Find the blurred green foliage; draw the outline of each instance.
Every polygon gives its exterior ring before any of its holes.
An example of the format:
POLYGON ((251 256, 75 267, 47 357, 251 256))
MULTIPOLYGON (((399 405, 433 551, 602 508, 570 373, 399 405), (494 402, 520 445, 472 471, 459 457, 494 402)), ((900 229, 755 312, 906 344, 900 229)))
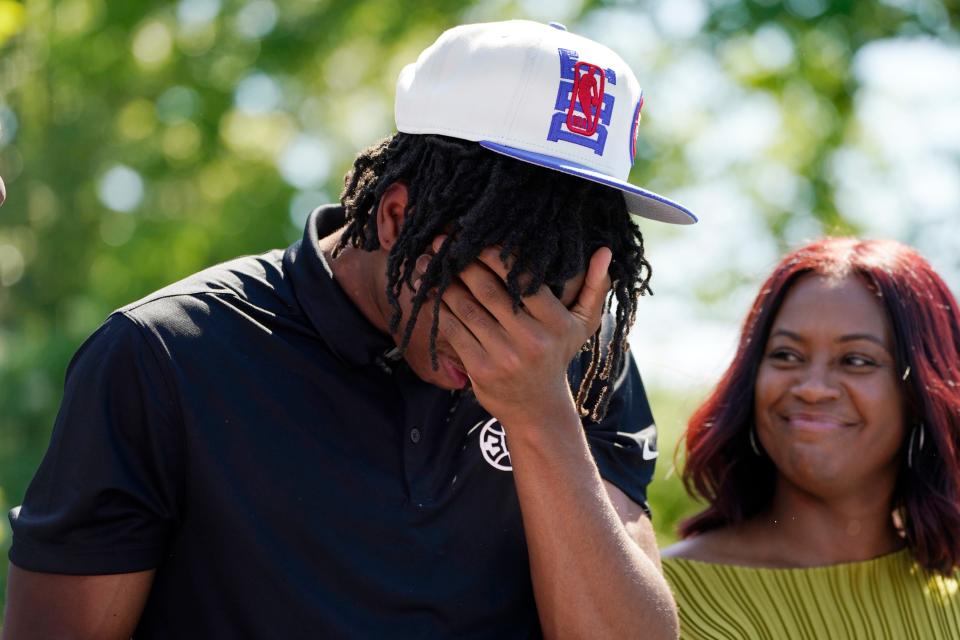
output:
MULTIPOLYGON (((0 0, 0 173, 8 184, 8 201, 0 212, 0 512, 18 503, 44 451, 60 397, 65 367, 76 348, 113 309, 212 263, 289 244, 311 207, 336 197, 355 151, 392 131, 391 96, 397 72, 444 28, 468 19, 524 17, 536 2, 432 0, 404 3, 393 0, 205 0, 118 2, 103 0, 0 0)), ((808 210, 832 229, 853 229, 836 208, 826 167, 831 153, 849 134, 852 96, 856 88, 849 62, 860 47, 877 38, 916 33, 953 38, 958 1, 827 2, 823 0, 713 0, 703 4, 708 14, 700 33, 680 43, 667 42, 660 55, 669 57, 671 48, 698 47, 720 62, 723 70, 737 85, 769 93, 786 111, 780 155, 813 186, 808 210), (797 53, 786 67, 772 69, 750 63, 745 39, 771 24, 787 35, 797 53)), ((651 495, 661 542, 669 542, 677 519, 696 508, 682 490, 669 456, 696 399, 658 392, 652 396, 664 453, 651 495)), ((681 139, 642 139, 639 153, 657 162, 638 163, 633 176, 639 183, 679 188, 690 180, 681 139)), ((645 11, 647 7, 618 2, 561 3, 586 20, 605 11, 645 11)), ((771 234, 781 242, 795 208, 769 205, 764 211, 771 234)), ((0 525, 0 549, 10 546, 6 518, 0 525)), ((708 294, 722 300, 724 288, 707 288, 708 294)), ((5 583, 5 561, 0 570, 0 603, 5 583)))

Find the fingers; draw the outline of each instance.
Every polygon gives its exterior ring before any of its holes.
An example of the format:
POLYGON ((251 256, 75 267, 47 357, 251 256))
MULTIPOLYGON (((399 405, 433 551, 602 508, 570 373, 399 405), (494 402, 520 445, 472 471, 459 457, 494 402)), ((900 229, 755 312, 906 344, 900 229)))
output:
POLYGON ((419 289, 420 283, 423 276, 426 272, 430 262, 433 258, 433 255, 423 254, 416 259, 413 283, 413 288, 415 291, 419 289))
MULTIPOLYGON (((496 349, 496 341, 502 340, 507 333, 524 333, 532 329, 530 322, 535 320, 554 326, 572 330, 572 324, 579 324, 590 334, 599 323, 605 301, 611 285, 608 271, 613 255, 608 247, 600 247, 592 256, 577 298, 567 307, 544 285, 533 294, 523 296, 524 311, 514 310, 514 302, 506 287, 509 274, 514 265, 514 256, 503 257, 501 247, 491 246, 482 250, 475 262, 469 265, 459 274, 457 286, 451 285, 443 297, 449 308, 482 343, 491 342, 487 349, 496 349)), ((433 256, 423 255, 416 262, 417 271, 423 274, 433 256)), ((438 236, 433 242, 432 249, 437 252, 445 240, 446 236, 438 236)))
MULTIPOLYGON (((480 259, 469 264, 456 277, 466 288, 473 300, 485 309, 507 330, 517 328, 529 317, 514 310, 514 302, 505 285, 506 276, 509 271, 497 257, 497 248, 490 248, 481 253, 480 259)), ((424 274, 434 256, 425 253, 416 260, 415 267, 418 274, 424 274)), ((447 236, 441 235, 433 240, 432 249, 437 252, 447 236)), ((467 306, 466 311, 473 314, 472 307, 467 306)), ((452 307, 456 313, 458 307, 452 307)))
MULTIPOLYGON (((463 282, 463 273, 460 279, 451 283, 442 294, 441 298, 446 307, 475 339, 485 352, 495 357, 506 351, 509 339, 507 331, 486 304, 476 299, 469 288, 463 282)), ((475 271, 484 269, 478 265, 472 265, 467 271, 475 271)), ((506 313, 511 313, 508 298, 506 313)), ((499 313, 504 313, 502 307, 499 313)), ((479 277, 474 273, 474 278, 479 277)))
MULTIPOLYGON (((545 322, 556 321, 566 310, 546 286, 541 286, 535 293, 523 296, 522 300, 527 313, 532 317, 545 322)), ((513 301, 506 289, 505 285, 515 260, 513 256, 509 255, 505 258, 501 257, 502 249, 496 245, 482 249, 477 259, 486 266, 498 279, 498 284, 508 302, 510 315, 515 318, 520 314, 513 313, 513 301)), ((518 284, 522 292, 529 280, 529 276, 525 274, 520 276, 518 284)))
MULTIPOLYGON (((482 362, 487 356, 487 351, 477 337, 451 309, 448 302, 456 307, 465 318, 470 318, 479 312, 477 307, 464 299, 470 294, 464 294, 464 287, 454 282, 449 285, 444 295, 437 301, 433 290, 426 295, 431 307, 436 303, 439 331, 456 353, 468 373, 477 362, 482 362)), ((413 285, 415 291, 419 290, 422 279, 431 261, 436 256, 425 254, 418 257, 415 263, 415 271, 413 285)), ((478 327, 477 332, 483 332, 478 327)))
MULTIPOLYGON (((504 277, 488 268, 485 261, 480 259, 467 266, 459 275, 459 279, 466 287, 477 302, 487 309, 505 330, 509 332, 522 332, 527 328, 532 319, 523 308, 517 308, 505 285, 504 277)), ((494 256, 489 258, 489 262, 502 263, 494 256)))
POLYGON ((569 311, 587 327, 596 327, 600 321, 604 302, 611 286, 611 281, 608 271, 613 255, 608 247, 601 247, 592 255, 585 279, 576 302, 569 311))
MULTIPOLYGON (((491 246, 482 250, 477 258, 491 269, 490 270, 498 276, 502 282, 506 283, 508 275, 513 268, 515 261, 515 257, 511 254, 502 257, 502 248, 498 246, 491 246)), ((521 291, 526 287, 530 279, 528 274, 521 274, 517 281, 521 291)))
POLYGON ((464 324, 443 300, 441 299, 438 312, 439 318, 439 332, 447 341, 460 359, 468 374, 488 358, 487 352, 473 333, 464 324))

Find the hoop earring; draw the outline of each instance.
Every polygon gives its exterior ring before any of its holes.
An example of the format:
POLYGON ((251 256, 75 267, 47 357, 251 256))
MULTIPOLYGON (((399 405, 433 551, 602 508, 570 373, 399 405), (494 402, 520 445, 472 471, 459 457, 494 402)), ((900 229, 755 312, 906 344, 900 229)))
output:
POLYGON ((914 426, 911 432, 908 443, 908 455, 907 464, 908 468, 913 469, 914 445, 915 441, 919 439, 919 446, 917 446, 917 456, 919 456, 925 444, 925 433, 924 424, 921 422, 914 426), (919 438, 917 438, 918 431, 919 433, 919 438))
POLYGON ((756 441, 755 432, 755 427, 751 426, 749 430, 749 440, 751 448, 754 453, 757 457, 762 457, 762 454, 760 450, 756 441))

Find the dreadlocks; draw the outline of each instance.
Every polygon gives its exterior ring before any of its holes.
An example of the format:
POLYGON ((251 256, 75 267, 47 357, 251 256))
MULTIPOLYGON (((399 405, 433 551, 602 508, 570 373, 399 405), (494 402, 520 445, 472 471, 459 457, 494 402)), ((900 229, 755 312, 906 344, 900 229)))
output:
POLYGON ((614 292, 604 306, 607 313, 616 298, 615 330, 605 358, 601 358, 599 330, 583 348, 591 350, 590 363, 576 395, 577 410, 595 421, 603 417, 609 398, 611 372, 620 372, 628 330, 634 319, 638 297, 649 291, 650 266, 645 258, 641 232, 627 214, 622 194, 611 188, 504 156, 482 148, 479 144, 441 136, 397 133, 361 153, 347 175, 341 201, 346 210, 347 226, 334 253, 335 257, 347 246, 376 251, 379 247, 376 213, 382 195, 392 183, 402 182, 409 191, 403 226, 387 260, 387 298, 393 310, 389 330, 397 332, 402 317, 399 297, 404 283, 412 289, 417 257, 430 251, 434 237, 443 233, 447 237, 430 262, 413 297, 411 315, 407 319, 399 349, 407 347, 417 317, 431 290, 435 290, 430 341, 431 364, 437 369, 436 339, 438 334, 440 297, 452 280, 488 246, 502 246, 501 260, 516 257, 505 284, 517 310, 524 296, 533 294, 544 284, 560 297, 564 283, 584 269, 594 251, 604 245, 613 251, 609 270, 614 292), (597 377, 603 384, 591 411, 584 406, 597 377), (521 289, 520 277, 530 278, 521 289))

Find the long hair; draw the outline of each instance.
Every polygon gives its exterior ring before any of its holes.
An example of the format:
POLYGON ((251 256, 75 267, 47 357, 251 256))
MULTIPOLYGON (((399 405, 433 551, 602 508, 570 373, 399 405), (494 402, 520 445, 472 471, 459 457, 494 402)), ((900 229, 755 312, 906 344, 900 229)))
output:
POLYGON ((475 143, 442 136, 398 133, 360 154, 346 179, 341 201, 346 210, 347 225, 334 254, 350 246, 372 251, 379 248, 376 211, 384 191, 396 181, 405 184, 409 193, 403 226, 387 258, 387 299, 392 308, 390 332, 399 331, 402 314, 399 299, 403 286, 411 286, 417 257, 430 251, 433 239, 442 233, 448 236, 422 275, 399 345, 402 351, 408 345, 417 316, 435 289, 430 340, 431 365, 437 369, 436 345, 441 295, 462 270, 475 260, 482 249, 496 244, 502 247, 501 259, 516 257, 506 282, 516 310, 524 297, 547 285, 559 297, 565 282, 585 268, 592 253, 603 245, 612 249, 610 272, 614 293, 604 306, 609 311, 613 298, 617 301, 614 336, 605 355, 601 353, 596 334, 587 345, 592 351, 591 363, 576 395, 577 410, 597 421, 602 416, 609 401, 609 387, 622 365, 628 330, 633 321, 638 297, 649 290, 650 266, 644 255, 643 236, 628 214, 622 194, 612 188, 494 153, 475 143), (592 410, 584 406, 597 377, 603 383, 592 410), (519 279, 524 275, 530 279, 522 288, 519 279))
POLYGON ((941 278, 918 253, 897 241, 865 241, 849 238, 828 238, 793 251, 778 264, 761 289, 743 325, 737 355, 707 400, 695 411, 688 424, 685 441, 687 456, 683 479, 688 492, 707 501, 707 508, 681 524, 680 532, 683 537, 742 522, 768 508, 774 495, 776 470, 769 458, 752 455, 748 436, 754 422, 755 381, 772 324, 788 292, 801 276, 812 274, 831 278, 856 277, 882 302, 893 332, 895 369, 903 375, 907 433, 915 427, 925 429, 925 447, 913 453, 913 465, 907 466, 908 437, 903 444, 901 464, 891 509, 899 514, 907 543, 920 566, 947 574, 960 566, 960 428, 960 322, 957 302, 941 278))

